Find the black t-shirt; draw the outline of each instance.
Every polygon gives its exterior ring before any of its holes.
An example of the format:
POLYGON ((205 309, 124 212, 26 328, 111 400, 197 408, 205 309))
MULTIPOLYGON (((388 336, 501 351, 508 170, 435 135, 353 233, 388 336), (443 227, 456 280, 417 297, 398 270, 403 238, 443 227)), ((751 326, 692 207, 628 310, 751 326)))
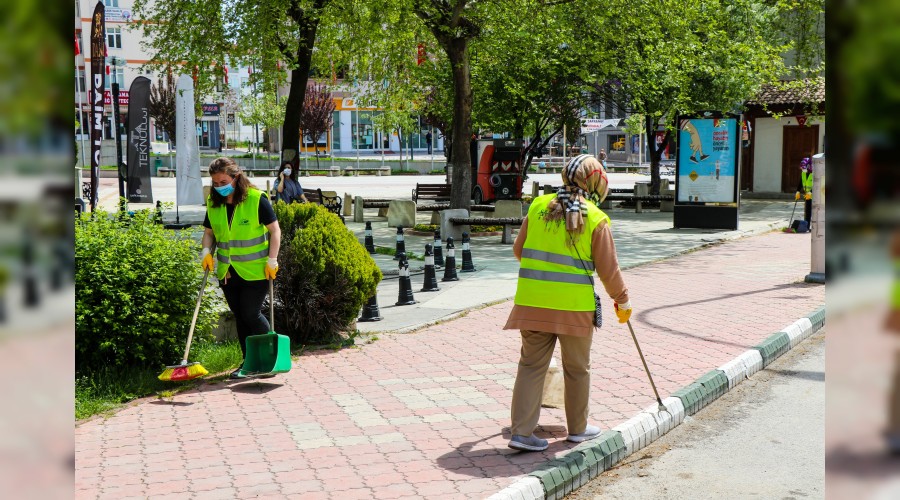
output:
MULTIPOLYGON (((258 210, 258 217, 261 224, 267 225, 278 220, 277 219, 271 204, 267 197, 263 195, 260 198, 258 210)), ((232 219, 236 205, 226 203, 227 217, 229 221, 232 219)), ((208 211, 203 222, 204 227, 211 229, 211 225, 209 220, 208 211)))

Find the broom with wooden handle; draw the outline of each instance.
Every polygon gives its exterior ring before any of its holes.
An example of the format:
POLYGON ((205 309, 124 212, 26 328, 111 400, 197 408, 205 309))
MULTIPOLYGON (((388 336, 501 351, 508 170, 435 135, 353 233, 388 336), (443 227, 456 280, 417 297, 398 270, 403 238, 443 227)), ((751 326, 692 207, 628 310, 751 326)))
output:
POLYGON ((160 381, 186 381, 198 378, 207 375, 208 371, 198 362, 188 363, 188 357, 204 291, 208 280, 209 270, 205 270, 202 282, 199 292, 188 336, 183 359, 180 363, 172 366, 168 366, 158 377, 160 381))

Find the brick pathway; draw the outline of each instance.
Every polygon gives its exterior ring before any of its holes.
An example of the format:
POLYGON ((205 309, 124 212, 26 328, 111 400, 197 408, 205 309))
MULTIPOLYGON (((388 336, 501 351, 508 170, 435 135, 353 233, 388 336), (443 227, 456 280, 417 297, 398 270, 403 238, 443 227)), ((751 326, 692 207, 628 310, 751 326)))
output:
MULTIPOLYGON (((408 335, 388 335, 363 348, 306 353, 290 373, 267 382, 217 383, 175 397, 173 402, 146 400, 107 419, 87 422, 76 428, 76 498, 115 498, 177 495, 198 498, 288 497, 319 498, 483 498, 503 488, 548 459, 565 453, 576 445, 565 442, 564 410, 544 409, 538 434, 553 440, 545 453, 517 453, 507 448, 510 401, 519 349, 518 332, 501 330, 512 306, 508 301, 408 335)), ((769 233, 626 271, 625 276, 637 312, 632 322, 663 397, 722 364, 824 303, 824 287, 801 283, 809 268, 809 236, 769 233)), ((627 328, 613 321, 612 302, 606 298, 603 312, 608 324, 594 338, 591 419, 608 430, 655 402, 627 328)))

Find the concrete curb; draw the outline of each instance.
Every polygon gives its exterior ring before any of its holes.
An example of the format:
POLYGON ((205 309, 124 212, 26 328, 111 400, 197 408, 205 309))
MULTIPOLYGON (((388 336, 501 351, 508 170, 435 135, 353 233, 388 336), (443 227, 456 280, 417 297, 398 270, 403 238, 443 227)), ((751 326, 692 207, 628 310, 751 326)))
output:
POLYGON ((540 465, 537 470, 491 496, 490 500, 560 499, 665 434, 683 422, 686 416, 694 414, 764 367, 823 327, 825 323, 825 305, 766 338, 761 343, 674 393, 662 401, 670 413, 659 413, 657 405, 652 405, 625 422, 602 434, 597 438, 577 447, 565 455, 540 465))

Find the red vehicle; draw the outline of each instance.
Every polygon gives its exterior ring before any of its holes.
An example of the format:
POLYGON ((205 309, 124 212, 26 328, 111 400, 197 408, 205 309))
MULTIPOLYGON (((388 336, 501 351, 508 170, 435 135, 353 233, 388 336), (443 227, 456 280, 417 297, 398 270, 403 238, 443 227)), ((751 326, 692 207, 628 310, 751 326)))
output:
POLYGON ((472 161, 472 171, 473 187, 472 198, 475 204, 480 204, 497 200, 511 200, 522 199, 522 188, 525 178, 523 153, 524 149, 524 139, 483 139, 477 141, 477 161, 472 161))

